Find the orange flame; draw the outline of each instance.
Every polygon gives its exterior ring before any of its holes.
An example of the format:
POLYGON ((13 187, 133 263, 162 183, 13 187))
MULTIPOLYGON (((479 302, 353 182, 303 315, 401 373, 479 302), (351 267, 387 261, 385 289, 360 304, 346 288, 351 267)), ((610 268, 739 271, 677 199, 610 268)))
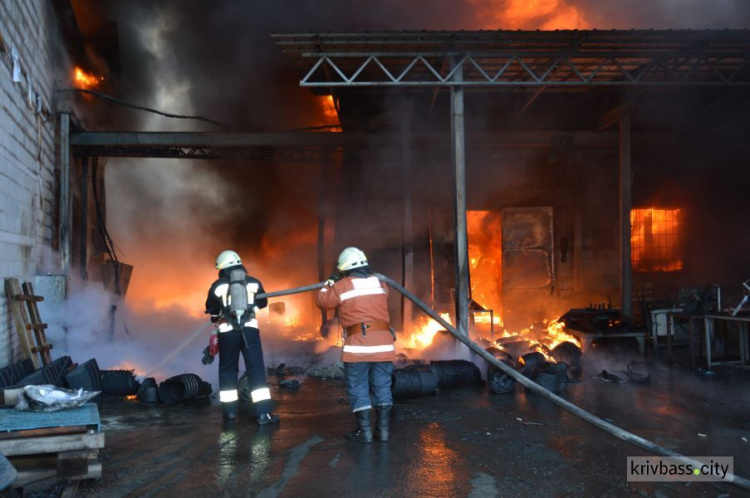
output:
POLYGON ((590 25, 582 11, 576 5, 570 5, 570 0, 469 0, 474 6, 475 17, 478 21, 482 29, 540 29, 544 30, 565 29, 588 29, 590 25))
POLYGON ((329 126, 339 127, 339 129, 334 129, 330 131, 340 131, 340 124, 337 109, 333 98, 330 94, 319 98, 320 105, 322 109, 324 125, 329 126))
POLYGON ((87 72, 79 67, 75 67, 74 72, 73 78, 76 87, 82 89, 91 89, 98 88, 102 84, 104 80, 103 76, 98 77, 92 73, 87 72))
MULTIPOLYGON (((468 249, 469 253, 471 277, 471 299, 487 310, 493 309, 495 317, 494 324, 501 324, 500 318, 502 309, 502 251, 501 218, 499 213, 488 211, 467 211, 468 249)), ((489 313, 475 314, 475 322, 489 324, 489 313)))
POLYGON ((680 229, 680 209, 671 210, 647 208, 648 209, 631 209, 631 245, 633 270, 649 272, 660 271, 664 272, 681 270, 683 266, 679 245, 680 229))
MULTIPOLYGON (((528 349, 542 353, 548 361, 554 361, 550 354, 557 346, 564 342, 570 342, 581 347, 582 345, 579 338, 564 331, 565 324, 556 320, 552 320, 544 323, 544 328, 539 329, 532 326, 517 332, 511 332, 504 330, 500 338, 508 338, 514 341, 529 341, 528 349)), ((503 341, 499 341, 501 345, 503 341)))
MULTIPOLYGON (((444 330, 443 326, 433 319, 424 317, 420 317, 417 322, 413 327, 413 331, 411 335, 411 348, 419 349, 423 349, 431 345, 435 336, 439 331, 444 330)), ((441 313, 440 315, 444 320, 450 324, 452 324, 449 313, 441 313)))

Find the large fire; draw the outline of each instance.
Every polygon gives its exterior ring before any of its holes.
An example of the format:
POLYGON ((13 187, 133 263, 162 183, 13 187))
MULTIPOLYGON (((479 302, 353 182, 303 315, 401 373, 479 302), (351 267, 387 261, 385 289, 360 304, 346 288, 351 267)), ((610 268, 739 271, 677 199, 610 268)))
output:
MULTIPOLYGON (((495 344, 500 347, 508 343, 526 343, 525 347, 530 351, 539 351, 549 358, 549 353, 562 342, 571 342, 580 346, 580 340, 564 330, 564 323, 551 319, 518 331, 506 330, 502 320, 502 243, 501 216, 499 212, 485 211, 467 211, 467 224, 472 306, 469 335, 472 339, 495 344)), ((406 348, 421 350, 430 346, 438 332, 445 329, 442 325, 431 319, 424 317, 415 321, 412 334, 406 341, 406 348)), ((441 313, 441 317, 452 324, 449 313, 441 313)))
MULTIPOLYGON (((502 246, 501 217, 499 213, 488 211, 467 211, 468 249, 469 253, 471 277, 471 299, 485 310, 493 310, 495 325, 501 325, 502 307, 502 246)), ((475 322, 489 324, 490 317, 489 313, 475 314, 475 322)))
POLYGON ((75 67, 74 71, 73 78, 76 88, 83 89, 95 89, 99 87, 104 81, 104 76, 97 76, 92 73, 84 71, 81 67, 75 67))
POLYGON ((469 0, 474 8, 475 17, 482 29, 539 29, 543 30, 566 29, 586 29, 591 27, 583 12, 569 0, 469 0))
MULTIPOLYGON (((477 327, 470 331, 470 337, 474 340, 481 340, 491 342, 501 348, 503 344, 525 342, 525 348, 529 351, 539 351, 550 360, 550 352, 563 342, 570 342, 581 346, 581 341, 575 336, 566 332, 564 323, 556 320, 548 320, 541 324, 533 325, 519 331, 510 331, 506 329, 499 330, 494 337, 490 337, 485 332, 477 327)), ((406 342, 405 348, 420 350, 429 347, 438 333, 445 328, 433 319, 427 318, 419 318, 415 322, 411 336, 406 342)), ((452 322, 448 313, 440 313, 442 318, 452 325, 452 322)))

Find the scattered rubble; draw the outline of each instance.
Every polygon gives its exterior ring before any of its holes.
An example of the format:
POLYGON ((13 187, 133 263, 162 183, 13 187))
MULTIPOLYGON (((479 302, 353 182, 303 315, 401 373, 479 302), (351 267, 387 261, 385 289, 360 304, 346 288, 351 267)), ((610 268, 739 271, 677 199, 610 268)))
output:
POLYGON ((344 379, 344 366, 342 362, 336 362, 331 365, 326 367, 314 367, 307 370, 306 374, 311 377, 323 379, 344 379))

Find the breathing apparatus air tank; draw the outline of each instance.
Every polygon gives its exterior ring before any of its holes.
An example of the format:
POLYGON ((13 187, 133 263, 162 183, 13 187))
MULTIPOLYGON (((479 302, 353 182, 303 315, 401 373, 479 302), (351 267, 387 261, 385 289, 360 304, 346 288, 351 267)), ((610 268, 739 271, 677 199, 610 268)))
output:
POLYGON ((248 299, 245 276, 246 277, 245 271, 241 266, 230 271, 229 298, 229 304, 230 320, 232 325, 235 330, 242 330, 244 322, 243 317, 248 311, 248 299))

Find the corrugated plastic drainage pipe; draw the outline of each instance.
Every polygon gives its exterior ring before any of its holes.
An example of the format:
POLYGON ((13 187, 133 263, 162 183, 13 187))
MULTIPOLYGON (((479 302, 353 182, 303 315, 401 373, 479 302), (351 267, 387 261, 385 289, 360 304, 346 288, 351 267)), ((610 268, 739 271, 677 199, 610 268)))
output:
POLYGON ((166 404, 174 404, 184 401, 207 396, 211 394, 211 386, 195 374, 184 374, 172 377, 164 381, 159 385, 158 394, 160 399, 166 404))

